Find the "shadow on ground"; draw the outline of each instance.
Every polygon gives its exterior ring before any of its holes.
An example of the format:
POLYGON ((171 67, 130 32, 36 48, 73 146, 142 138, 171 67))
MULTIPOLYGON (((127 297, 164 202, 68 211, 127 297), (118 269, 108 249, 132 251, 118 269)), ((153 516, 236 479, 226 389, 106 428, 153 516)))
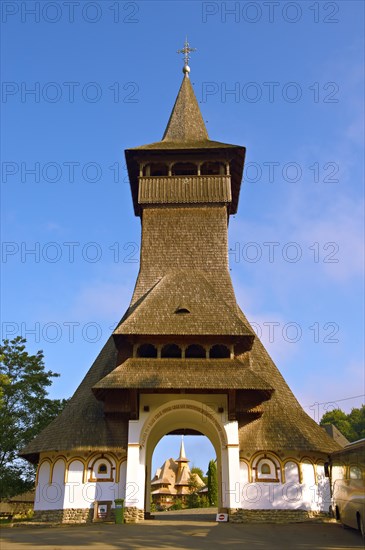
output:
POLYGON ((216 519, 217 510, 212 508, 208 509, 186 510, 175 511, 157 512, 153 513, 155 520, 164 521, 172 521, 205 522, 210 522, 215 523, 216 519))

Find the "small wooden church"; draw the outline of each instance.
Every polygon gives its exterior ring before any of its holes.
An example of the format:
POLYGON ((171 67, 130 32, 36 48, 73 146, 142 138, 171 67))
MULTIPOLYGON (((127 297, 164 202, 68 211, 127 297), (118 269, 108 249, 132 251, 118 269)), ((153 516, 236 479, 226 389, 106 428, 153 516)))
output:
POLYGON ((152 453, 159 440, 166 434, 202 434, 208 437, 216 451, 219 492, 219 511, 228 512, 231 521, 266 520, 298 518, 328 510, 330 502, 329 485, 324 473, 328 454, 340 447, 302 409, 237 303, 229 272, 227 231, 230 216, 237 212, 245 157, 245 147, 214 141, 209 138, 189 77, 188 55, 191 50, 187 42, 182 52, 186 55, 182 83, 161 141, 125 151, 135 215, 141 219, 141 244, 140 269, 130 305, 63 412, 22 451, 21 455, 38 466, 36 482, 35 517, 44 520, 88 522, 97 517, 98 506, 110 514, 117 498, 125 498, 125 517, 127 522, 143 521, 150 514, 152 453))
POLYGON ((171 458, 165 461, 162 466, 158 468, 151 482, 151 493, 152 501, 156 506, 164 509, 168 509, 175 504, 178 499, 182 504, 186 504, 188 495, 190 494, 190 484, 191 476, 193 476, 196 487, 202 489, 205 485, 203 481, 197 473, 192 474, 189 465, 189 461, 186 457, 184 443, 182 438, 179 457, 175 460, 171 458))

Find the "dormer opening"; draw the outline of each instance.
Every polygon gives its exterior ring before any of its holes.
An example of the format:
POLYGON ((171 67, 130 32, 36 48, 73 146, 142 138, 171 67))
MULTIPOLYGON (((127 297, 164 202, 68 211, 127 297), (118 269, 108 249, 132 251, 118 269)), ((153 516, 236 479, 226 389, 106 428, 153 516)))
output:
POLYGON ((175 314, 182 315, 191 313, 190 312, 190 311, 187 307, 183 306, 179 306, 175 311, 175 314))
POLYGON ((195 175, 199 174, 198 173, 197 165, 193 163, 189 163, 179 162, 180 163, 175 163, 172 168, 172 175, 175 176, 195 175))
POLYGON ((189 346, 188 346, 185 351, 185 357, 188 358, 206 358, 206 350, 201 346, 197 344, 193 344, 189 346))
POLYGON ((167 344, 162 348, 161 353, 161 358, 181 358, 182 356, 182 351, 180 347, 178 345, 174 344, 167 344))
POLYGON ((137 357, 144 358, 157 358, 157 349, 154 345, 150 344, 146 343, 148 344, 143 344, 138 347, 137 352, 137 357))
POLYGON ((223 163, 219 162, 204 162, 201 166, 201 167, 200 171, 201 175, 224 175, 225 173, 225 167, 223 163))
POLYGON ((230 358, 230 351, 228 347, 224 345, 219 344, 215 344, 217 345, 214 345, 210 348, 209 357, 213 359, 228 358, 230 358))
POLYGON ((148 163, 150 164, 146 164, 143 168, 143 176, 168 176, 168 165, 164 163, 148 163))

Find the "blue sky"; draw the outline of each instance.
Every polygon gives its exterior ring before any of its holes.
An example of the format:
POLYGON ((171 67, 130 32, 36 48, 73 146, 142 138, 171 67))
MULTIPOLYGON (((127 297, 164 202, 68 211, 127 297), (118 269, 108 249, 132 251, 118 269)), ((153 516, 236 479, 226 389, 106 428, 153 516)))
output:
MULTIPOLYGON (((364 387, 363 246, 363 3, 358 1, 334 2, 203 2, 111 1, 81 2, 2 2, 2 286, 2 338, 24 334, 31 352, 43 348, 47 367, 61 374, 50 390, 51 397, 68 397, 73 393, 129 303, 138 270, 140 224, 133 212, 123 153, 124 149, 161 139, 180 84, 182 62, 177 53, 188 33, 190 44, 198 50, 191 58, 191 78, 211 138, 247 146, 246 168, 238 212, 229 225, 231 273, 239 302, 298 399, 315 421, 336 404, 347 411, 363 402, 364 387)), ((205 470, 212 451, 189 439, 186 443, 188 456, 205 470)), ((178 453, 179 442, 159 444, 155 465, 178 453)))

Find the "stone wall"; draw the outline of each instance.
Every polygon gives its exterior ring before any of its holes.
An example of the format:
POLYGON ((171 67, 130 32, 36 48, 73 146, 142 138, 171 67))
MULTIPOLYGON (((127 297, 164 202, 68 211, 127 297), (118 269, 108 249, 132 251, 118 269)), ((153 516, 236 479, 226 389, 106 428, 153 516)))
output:
POLYGON ((135 507, 125 507, 124 512, 124 517, 125 523, 137 523, 141 521, 144 521, 144 510, 139 509, 135 507))
POLYGON ((321 518, 328 517, 328 514, 321 512, 317 512, 304 510, 272 509, 255 510, 243 509, 229 509, 229 521, 232 523, 286 523, 301 522, 317 518, 321 518))
POLYGON ((37 510, 34 512, 33 521, 38 522, 68 523, 91 523, 93 516, 93 508, 87 509, 83 509, 80 508, 76 509, 52 510, 37 510))

